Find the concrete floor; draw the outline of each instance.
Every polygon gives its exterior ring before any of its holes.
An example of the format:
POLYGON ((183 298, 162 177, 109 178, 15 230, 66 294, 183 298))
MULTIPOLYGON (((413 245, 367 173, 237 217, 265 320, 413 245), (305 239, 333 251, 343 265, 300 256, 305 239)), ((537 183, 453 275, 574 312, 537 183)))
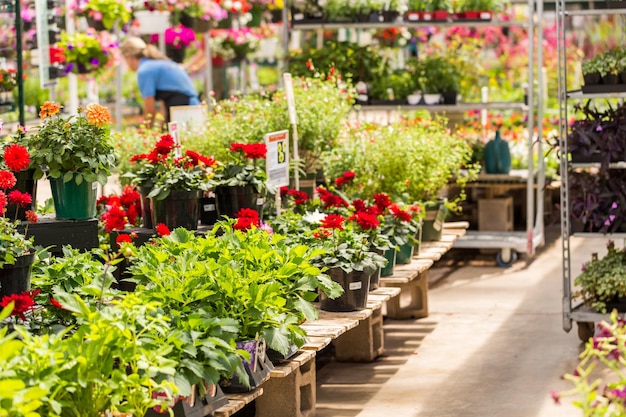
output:
MULTIPOLYGON (((319 369, 317 379, 317 417, 566 417, 582 415, 581 411, 571 405, 571 398, 564 398, 561 405, 555 405, 550 395, 551 390, 569 389, 572 385, 560 379, 562 374, 574 370, 582 345, 578 339, 575 322, 569 334, 563 330, 562 299, 561 245, 558 227, 552 227, 548 234, 550 239, 535 257, 517 262, 511 269, 500 269, 493 261, 452 263, 432 269, 428 281, 435 282, 429 291, 429 316, 425 319, 400 321, 385 320, 384 325, 386 353, 373 363, 329 363, 319 369)), ((589 258, 592 251, 602 251, 605 246, 604 240, 572 240, 572 270, 576 271, 580 264, 589 258)), ((452 249, 446 259, 465 258, 467 251, 452 249)))

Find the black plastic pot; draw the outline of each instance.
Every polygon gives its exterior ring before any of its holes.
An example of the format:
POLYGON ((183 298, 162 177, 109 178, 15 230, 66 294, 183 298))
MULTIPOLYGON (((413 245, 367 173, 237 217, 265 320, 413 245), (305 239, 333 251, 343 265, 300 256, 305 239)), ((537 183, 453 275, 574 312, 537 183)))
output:
POLYGON ((0 300, 5 296, 9 296, 13 294, 18 294, 30 290, 31 268, 35 258, 35 252, 18 257, 13 265, 5 264, 3 268, 0 268, 0 300))
POLYGON ((345 292, 339 297, 335 299, 328 298, 323 292, 320 295, 320 307, 322 310, 340 312, 353 311, 366 308, 369 289, 370 276, 366 272, 360 271, 352 271, 348 274, 340 268, 331 268, 326 272, 331 278, 334 281, 341 285, 345 292))

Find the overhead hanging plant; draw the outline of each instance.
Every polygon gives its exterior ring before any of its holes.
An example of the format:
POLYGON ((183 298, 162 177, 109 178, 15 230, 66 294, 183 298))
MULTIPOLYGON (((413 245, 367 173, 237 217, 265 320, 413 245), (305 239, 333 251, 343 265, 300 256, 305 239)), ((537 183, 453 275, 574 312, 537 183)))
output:
POLYGON ((101 23, 105 30, 111 30, 116 23, 121 27, 125 24, 130 21, 132 14, 131 4, 126 0, 78 0, 76 6, 76 14, 79 16, 84 16, 88 18, 88 21, 101 23))
POLYGON ((65 73, 85 74, 97 72, 106 67, 108 63, 114 61, 118 45, 116 41, 106 32, 97 32, 94 28, 89 28, 84 32, 76 32, 72 34, 65 32, 61 33, 61 40, 57 43, 57 47, 61 48, 63 52, 65 60, 65 73))

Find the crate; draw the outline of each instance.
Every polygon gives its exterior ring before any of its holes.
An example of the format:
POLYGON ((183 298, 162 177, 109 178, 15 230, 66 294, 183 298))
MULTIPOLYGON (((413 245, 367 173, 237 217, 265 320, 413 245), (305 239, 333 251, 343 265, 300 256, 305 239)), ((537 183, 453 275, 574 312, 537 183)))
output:
POLYGON ((512 231, 514 227, 513 204, 513 196, 504 196, 506 197, 486 198, 482 198, 478 200, 478 231, 512 231))

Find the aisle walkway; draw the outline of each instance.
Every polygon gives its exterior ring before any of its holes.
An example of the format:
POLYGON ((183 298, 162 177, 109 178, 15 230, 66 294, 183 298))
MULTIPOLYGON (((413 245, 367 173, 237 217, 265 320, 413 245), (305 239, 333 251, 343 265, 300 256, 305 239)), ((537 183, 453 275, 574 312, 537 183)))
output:
MULTIPOLYGON (((565 399, 562 405, 555 405, 550 396, 550 390, 570 388, 568 383, 559 379, 562 374, 573 370, 582 346, 576 334, 576 323, 569 334, 562 329, 562 304, 561 241, 555 238, 530 262, 519 262, 507 271, 494 266, 466 266, 456 269, 429 291, 430 314, 426 319, 401 321, 384 321, 386 354, 371 364, 330 363, 318 371, 317 417, 574 417, 582 414, 565 399)), ((602 240, 572 241, 573 254, 572 269, 576 270, 592 251, 605 248, 602 240)))

